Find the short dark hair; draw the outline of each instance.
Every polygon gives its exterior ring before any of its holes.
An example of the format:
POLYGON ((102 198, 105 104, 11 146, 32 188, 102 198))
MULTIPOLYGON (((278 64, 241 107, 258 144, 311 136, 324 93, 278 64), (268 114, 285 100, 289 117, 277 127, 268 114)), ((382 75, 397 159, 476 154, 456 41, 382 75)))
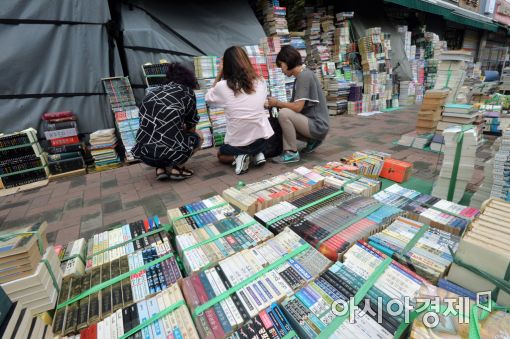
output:
POLYGON ((293 47, 289 45, 284 45, 281 49, 277 56, 276 61, 277 66, 281 68, 281 62, 283 62, 287 64, 288 70, 291 70, 298 66, 302 65, 303 64, 301 55, 298 50, 293 47))
POLYGON ((167 82, 172 82, 180 84, 188 87, 192 89, 198 89, 198 83, 195 75, 193 71, 179 63, 175 62, 168 65, 168 69, 166 74, 166 78, 167 82))

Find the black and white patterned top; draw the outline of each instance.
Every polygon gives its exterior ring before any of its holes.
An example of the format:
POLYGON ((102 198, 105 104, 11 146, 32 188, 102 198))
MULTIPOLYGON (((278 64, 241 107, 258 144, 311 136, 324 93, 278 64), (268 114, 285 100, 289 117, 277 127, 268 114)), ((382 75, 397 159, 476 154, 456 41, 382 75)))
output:
POLYGON ((140 125, 137 135, 136 144, 132 151, 135 156, 151 166, 160 167, 182 165, 191 157, 196 140, 196 135, 185 131, 195 127, 199 119, 196 109, 196 98, 193 90, 186 86, 171 82, 171 83, 152 89, 143 100, 140 109, 140 125))

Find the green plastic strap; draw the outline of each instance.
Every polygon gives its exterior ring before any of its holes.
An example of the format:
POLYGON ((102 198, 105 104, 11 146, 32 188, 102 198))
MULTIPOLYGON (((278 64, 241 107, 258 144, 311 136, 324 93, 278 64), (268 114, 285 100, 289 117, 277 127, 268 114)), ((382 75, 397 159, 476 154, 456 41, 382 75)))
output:
POLYGON ((38 167, 32 168, 18 171, 10 173, 2 174, 1 173, 0 178, 16 175, 26 173, 31 172, 42 169, 48 167, 46 166, 40 166, 38 167))
POLYGON ((91 288, 82 293, 77 296, 70 299, 60 304, 56 308, 56 310, 60 309, 84 298, 103 289, 121 281, 122 280, 128 278, 132 275, 136 274, 143 270, 145 270, 174 256, 173 252, 165 255, 144 265, 140 267, 125 273, 121 274, 116 277, 106 281, 91 288))
POLYGON ((382 203, 377 203, 377 204, 369 208, 363 213, 357 216, 331 233, 327 236, 318 242, 317 246, 316 247, 317 249, 326 241, 340 232, 344 230, 363 219, 367 217, 374 212, 384 206, 382 203))
POLYGON ((28 235, 34 235, 37 239, 39 250, 42 257, 44 255, 44 251, 43 242, 41 235, 36 231, 24 231, 22 232, 18 232, 8 233, 4 235, 0 236, 0 242, 5 241, 7 241, 17 237, 28 235))
POLYGON ((210 300, 196 308, 193 313, 193 317, 195 317, 211 307, 222 301, 227 298, 234 293, 243 288, 252 282, 256 280, 265 274, 283 264, 288 260, 292 258, 311 247, 308 243, 306 243, 297 248, 290 253, 283 256, 273 263, 267 266, 263 269, 252 276, 244 280, 240 283, 234 286, 210 300))
POLYGON ((92 255, 88 256, 87 255, 87 259, 90 259, 98 255, 111 250, 124 246, 130 243, 140 239, 145 238, 151 235, 164 231, 169 231, 171 226, 167 224, 163 224, 162 227, 160 227, 151 231, 141 234, 138 236, 107 248, 94 253, 92 255))
POLYGON ((451 69, 451 65, 450 63, 447 73, 448 72, 447 74, 447 78, 444 88, 450 88, 448 87, 449 83, 452 73, 451 69))
POLYGON ((249 227, 255 225, 257 222, 253 220, 249 222, 222 233, 193 245, 186 248, 182 249, 183 252, 189 251, 202 246, 206 244, 210 243, 233 233, 249 227))
POLYGON ((229 204, 227 203, 229 202, 224 202, 219 204, 193 212, 186 214, 180 216, 175 218, 170 221, 173 225, 173 223, 180 220, 183 219, 194 216, 195 215, 204 213, 214 209, 222 207, 229 204))
MULTIPOLYGON (((386 259, 381 262, 358 290, 354 297, 354 305, 358 305, 363 299, 379 278, 385 271, 393 261, 391 257, 387 257, 386 259)), ((343 316, 337 317, 319 334, 318 339, 325 339, 331 337, 335 332, 350 315, 350 311, 347 311, 343 316)))
POLYGON ((430 227, 428 224, 424 224, 413 237, 402 250, 400 254, 405 256, 416 244, 423 236, 425 233, 430 227))
POLYGON ((133 328, 129 331, 123 334, 119 339, 125 339, 133 335, 143 329, 149 326, 153 323, 169 314, 174 311, 178 308, 184 305, 185 305, 184 300, 180 300, 174 304, 155 314, 151 317, 137 326, 133 328))
POLYGON ((46 259, 42 259, 41 262, 45 264, 52 280, 53 285, 54 287, 57 291, 57 293, 60 293, 60 290, 58 282, 55 276, 49 263, 46 259))
POLYGON ((286 335, 281 338, 283 339, 290 339, 297 336, 296 332, 293 330, 291 330, 291 331, 286 334, 286 335))
POLYGON ((34 142, 36 141, 29 143, 25 144, 12 146, 0 148, 0 151, 6 151, 14 149, 24 148, 30 146, 31 146, 37 143, 38 142, 34 142))
POLYGON ((463 125, 460 132, 457 136, 456 143, 457 143, 456 148, 454 162, 452 170, 452 175, 450 181, 447 198, 448 202, 453 200, 456 184, 461 155, 464 136, 465 132, 473 128, 473 125, 463 125))

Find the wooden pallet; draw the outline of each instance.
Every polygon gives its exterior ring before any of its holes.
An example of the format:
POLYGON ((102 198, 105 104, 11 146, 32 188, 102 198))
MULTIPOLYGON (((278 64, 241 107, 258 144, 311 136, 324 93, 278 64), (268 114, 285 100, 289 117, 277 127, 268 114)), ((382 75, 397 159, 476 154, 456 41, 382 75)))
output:
POLYGON ((59 174, 51 175, 48 178, 50 182, 71 177, 82 175, 84 175, 87 173, 85 168, 81 169, 80 169, 59 174))
POLYGON ((48 185, 49 181, 50 180, 47 179, 43 180, 28 184, 16 187, 4 189, 0 189, 0 197, 6 196, 14 194, 21 192, 39 188, 48 185))

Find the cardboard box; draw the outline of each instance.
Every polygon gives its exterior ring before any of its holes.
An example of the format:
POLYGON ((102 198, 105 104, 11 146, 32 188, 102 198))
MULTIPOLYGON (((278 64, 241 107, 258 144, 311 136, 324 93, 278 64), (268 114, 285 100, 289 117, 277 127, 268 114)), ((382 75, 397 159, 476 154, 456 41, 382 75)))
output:
POLYGON ((383 167, 381 172, 380 177, 384 178, 400 183, 407 181, 410 177, 413 166, 412 163, 401 161, 394 159, 385 159, 383 167))

